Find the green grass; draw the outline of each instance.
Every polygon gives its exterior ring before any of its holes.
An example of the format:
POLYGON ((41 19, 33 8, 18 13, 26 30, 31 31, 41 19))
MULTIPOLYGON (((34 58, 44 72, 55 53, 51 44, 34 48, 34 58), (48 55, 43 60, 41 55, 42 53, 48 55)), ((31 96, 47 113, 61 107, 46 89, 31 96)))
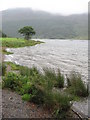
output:
POLYGON ((2 47, 15 48, 29 46, 31 46, 42 43, 43 42, 31 40, 28 41, 23 39, 17 38, 1 38, 0 41, 2 41, 2 47))

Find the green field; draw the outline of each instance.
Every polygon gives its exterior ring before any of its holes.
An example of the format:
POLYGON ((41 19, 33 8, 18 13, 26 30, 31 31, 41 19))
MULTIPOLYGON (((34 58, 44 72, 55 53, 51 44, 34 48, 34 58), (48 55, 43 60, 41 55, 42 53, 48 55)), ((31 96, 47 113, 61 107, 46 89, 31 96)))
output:
POLYGON ((43 42, 31 40, 28 41, 20 38, 0 38, 0 41, 2 41, 2 47, 16 48, 20 47, 31 46, 42 43, 43 42))

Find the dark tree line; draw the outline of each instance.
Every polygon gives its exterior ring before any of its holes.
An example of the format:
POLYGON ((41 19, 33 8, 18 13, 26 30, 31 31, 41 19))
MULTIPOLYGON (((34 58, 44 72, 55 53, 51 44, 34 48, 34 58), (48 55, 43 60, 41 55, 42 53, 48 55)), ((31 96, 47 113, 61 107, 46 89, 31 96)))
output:
POLYGON ((7 35, 1 31, 0 32, 0 37, 7 37, 7 35))

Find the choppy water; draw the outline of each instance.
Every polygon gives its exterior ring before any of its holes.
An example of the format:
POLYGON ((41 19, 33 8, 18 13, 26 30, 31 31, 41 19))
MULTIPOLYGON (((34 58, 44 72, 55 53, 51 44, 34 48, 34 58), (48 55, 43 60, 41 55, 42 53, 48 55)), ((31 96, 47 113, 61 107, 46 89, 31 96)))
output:
POLYGON ((55 69, 60 68, 62 72, 64 72, 66 74, 70 73, 70 71, 75 70, 73 71, 80 72, 82 75, 84 80, 86 81, 88 77, 88 41, 86 40, 51 40, 48 39, 44 40, 45 39, 41 40, 45 42, 46 43, 39 44, 35 46, 30 47, 18 48, 13 49, 13 48, 7 50, 9 51, 15 53, 11 55, 7 55, 5 60, 15 62, 21 65, 24 65, 30 67, 35 66, 39 69, 42 69, 42 67, 48 67, 53 68, 55 69))

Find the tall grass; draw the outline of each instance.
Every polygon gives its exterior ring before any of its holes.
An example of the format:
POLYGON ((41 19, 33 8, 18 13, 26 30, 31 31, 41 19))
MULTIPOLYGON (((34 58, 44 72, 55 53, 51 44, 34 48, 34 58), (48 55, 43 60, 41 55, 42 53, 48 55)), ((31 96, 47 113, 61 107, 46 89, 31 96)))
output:
POLYGON ((57 87, 62 88, 64 87, 64 75, 61 74, 60 69, 58 69, 57 76, 57 80, 56 78, 57 82, 56 85, 57 87))
POLYGON ((68 84, 69 92, 72 94, 82 97, 87 97, 89 94, 89 90, 88 89, 83 82, 82 78, 81 80, 81 75, 79 73, 71 72, 70 76, 69 77, 67 82, 68 84))
MULTIPOLYGON (((59 88, 63 88, 64 86, 64 77, 61 73, 59 69, 58 70, 56 74, 55 71, 51 69, 45 68, 44 67, 45 77, 45 78, 48 82, 53 83, 52 86, 53 87, 54 86, 59 88)), ((50 85, 51 85, 51 84, 50 83, 50 85)), ((50 87, 50 86, 49 85, 49 87, 50 87)))

